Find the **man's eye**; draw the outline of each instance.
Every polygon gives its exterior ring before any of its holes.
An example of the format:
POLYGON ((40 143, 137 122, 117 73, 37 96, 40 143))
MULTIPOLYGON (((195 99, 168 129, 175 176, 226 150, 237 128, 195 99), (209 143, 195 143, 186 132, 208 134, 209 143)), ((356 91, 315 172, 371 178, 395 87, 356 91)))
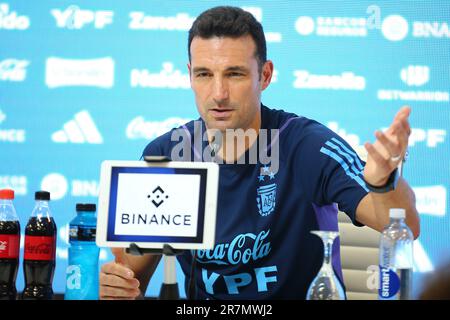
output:
POLYGON ((233 77, 241 77, 245 75, 242 73, 237 72, 233 72, 228 74, 230 75, 228 76, 233 77))
POLYGON ((209 73, 205 72, 200 72, 202 73, 197 73, 196 76, 198 78, 202 78, 209 77, 210 75, 209 73))

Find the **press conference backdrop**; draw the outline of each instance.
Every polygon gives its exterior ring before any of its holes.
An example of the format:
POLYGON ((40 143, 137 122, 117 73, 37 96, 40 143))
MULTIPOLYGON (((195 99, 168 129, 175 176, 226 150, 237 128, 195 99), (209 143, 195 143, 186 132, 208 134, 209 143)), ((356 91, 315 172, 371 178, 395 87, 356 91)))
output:
MULTIPOLYGON (((64 293, 67 262, 67 224, 75 215, 75 204, 79 202, 97 202, 100 162, 106 159, 137 159, 148 142, 174 127, 198 117, 187 71, 187 32, 196 16, 209 7, 224 4, 240 6, 253 14, 263 24, 268 43, 268 58, 274 61, 275 72, 272 84, 263 94, 263 102, 270 107, 279 108, 318 120, 355 145, 374 140, 374 130, 388 127, 396 112, 404 104, 412 107, 409 155, 404 174, 415 191, 422 224, 420 239, 415 242, 415 293, 419 291, 428 275, 439 266, 450 252, 450 220, 447 200, 450 181, 449 117, 450 65, 449 1, 169 1, 0 1, 0 187, 11 187, 17 192, 15 202, 23 231, 34 204, 34 191, 42 189, 51 191, 51 208, 58 227, 57 259, 54 286, 55 292, 64 293)), ((146 293, 150 296, 158 295, 163 273, 160 265, 146 293)), ((100 263, 113 259, 108 250, 102 250, 100 263)), ((23 290, 23 273, 20 267, 17 284, 18 290, 23 290)), ((183 276, 178 268, 178 280, 183 283, 183 276)))

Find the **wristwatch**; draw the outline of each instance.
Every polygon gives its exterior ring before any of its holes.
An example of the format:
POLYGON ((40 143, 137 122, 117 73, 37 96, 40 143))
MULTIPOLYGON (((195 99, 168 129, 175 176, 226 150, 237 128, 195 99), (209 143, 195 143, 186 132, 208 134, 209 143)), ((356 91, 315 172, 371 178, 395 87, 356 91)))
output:
POLYGON ((396 168, 390 175, 385 185, 381 186, 374 186, 370 184, 366 181, 364 180, 367 187, 371 192, 378 193, 386 193, 395 189, 397 185, 399 176, 398 172, 398 168, 396 168))

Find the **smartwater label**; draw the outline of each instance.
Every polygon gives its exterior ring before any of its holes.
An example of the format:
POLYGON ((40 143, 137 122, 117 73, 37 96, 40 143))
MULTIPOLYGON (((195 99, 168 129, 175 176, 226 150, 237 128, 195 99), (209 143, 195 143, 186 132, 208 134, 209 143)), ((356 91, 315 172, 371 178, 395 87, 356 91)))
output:
POLYGON ((379 299, 384 300, 389 300, 394 299, 400 288, 400 280, 397 274, 393 269, 380 266, 380 280, 379 295, 379 299))

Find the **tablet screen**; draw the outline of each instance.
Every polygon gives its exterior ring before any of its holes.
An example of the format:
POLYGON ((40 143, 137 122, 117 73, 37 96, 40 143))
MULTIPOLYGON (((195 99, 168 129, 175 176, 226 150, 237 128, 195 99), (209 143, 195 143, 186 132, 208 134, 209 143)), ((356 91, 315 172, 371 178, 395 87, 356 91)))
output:
POLYGON ((207 173, 207 169, 191 168, 139 167, 113 167, 111 169, 111 179, 109 203, 108 210, 107 241, 120 242, 147 242, 170 243, 203 243, 203 228, 205 216, 205 204, 207 173))

